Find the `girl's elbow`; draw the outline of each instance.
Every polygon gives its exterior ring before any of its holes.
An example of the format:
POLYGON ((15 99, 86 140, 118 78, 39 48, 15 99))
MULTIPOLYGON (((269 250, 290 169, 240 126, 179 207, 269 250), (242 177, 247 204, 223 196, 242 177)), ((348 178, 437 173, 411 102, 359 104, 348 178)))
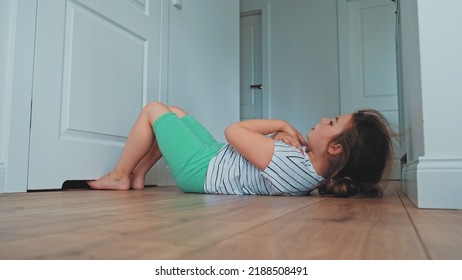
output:
POLYGON ((231 141, 236 134, 236 132, 237 124, 232 124, 227 127, 226 127, 224 132, 226 140, 229 142, 231 141))

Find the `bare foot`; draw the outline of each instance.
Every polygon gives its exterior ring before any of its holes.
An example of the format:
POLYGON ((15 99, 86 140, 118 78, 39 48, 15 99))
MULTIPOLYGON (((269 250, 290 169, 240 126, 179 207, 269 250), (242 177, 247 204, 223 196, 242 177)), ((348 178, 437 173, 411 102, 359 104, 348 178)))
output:
POLYGON ((132 174, 131 183, 131 188, 134 190, 143 190, 145 186, 144 185, 144 176, 136 175, 137 174, 132 174))
POLYGON ((92 189, 101 190, 129 190, 130 185, 130 181, 129 178, 125 178, 117 176, 112 172, 95 181, 88 181, 87 183, 92 189))

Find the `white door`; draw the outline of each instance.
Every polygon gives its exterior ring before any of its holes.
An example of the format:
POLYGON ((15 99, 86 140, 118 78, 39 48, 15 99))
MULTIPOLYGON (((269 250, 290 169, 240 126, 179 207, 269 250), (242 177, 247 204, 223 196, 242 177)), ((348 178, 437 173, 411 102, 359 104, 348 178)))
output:
POLYGON ((161 0, 48 0, 38 2, 33 95, 29 166, 28 189, 53 189, 60 188, 65 180, 80 180, 97 178, 111 170, 119 156, 130 128, 146 101, 158 98, 159 94, 161 20, 161 0))
MULTIPOLYGON (((397 88, 395 28, 396 20, 396 4, 389 0, 347 0, 347 9, 348 30, 347 35, 348 63, 349 90, 345 91, 349 95, 342 100, 342 113, 349 112, 362 108, 373 108, 381 112, 390 122, 393 129, 397 132, 399 131, 398 92, 397 88)), ((396 167, 392 174, 393 179, 400 179, 398 154, 395 159, 396 167)))
POLYGON ((262 79, 262 38, 261 15, 260 13, 247 13, 241 15, 240 24, 240 120, 262 118, 262 94, 263 90, 262 79))

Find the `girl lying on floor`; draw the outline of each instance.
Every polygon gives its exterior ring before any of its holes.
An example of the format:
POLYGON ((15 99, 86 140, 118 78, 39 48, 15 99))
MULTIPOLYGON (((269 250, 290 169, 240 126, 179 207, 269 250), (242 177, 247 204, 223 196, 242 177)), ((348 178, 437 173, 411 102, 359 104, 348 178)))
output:
POLYGON ((114 169, 102 178, 87 182, 91 188, 116 190, 143 189, 145 176, 150 169, 161 157, 165 158, 177 185, 183 192, 196 193, 261 195, 306 195, 318 188, 319 194, 346 197, 354 195, 382 196, 381 188, 377 185, 390 169, 392 154, 392 132, 386 119, 376 110, 363 110, 329 119, 323 118, 307 135, 307 140, 290 124, 281 120, 246 120, 228 126, 224 132, 228 144, 218 143, 204 127, 180 107, 169 107, 161 103, 151 102, 143 109, 129 134, 126 144, 114 169))

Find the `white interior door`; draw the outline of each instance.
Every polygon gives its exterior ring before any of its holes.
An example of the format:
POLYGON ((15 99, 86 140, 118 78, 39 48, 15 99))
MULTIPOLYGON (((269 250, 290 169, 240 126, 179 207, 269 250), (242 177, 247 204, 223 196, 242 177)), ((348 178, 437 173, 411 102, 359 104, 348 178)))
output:
POLYGON ((161 18, 161 0, 48 0, 38 2, 31 132, 28 189, 60 189, 64 181, 90 179, 97 178, 111 170, 119 156, 129 131, 146 100, 158 99, 159 93, 161 18))
POLYGON ((351 109, 364 108, 374 108, 382 112, 389 117, 394 124, 398 124, 397 81, 396 69, 395 28, 395 4, 389 0, 348 0, 349 38, 349 53, 350 75, 351 109))
POLYGON ((262 31, 261 14, 259 13, 241 14, 240 25, 240 120, 262 118, 262 95, 263 91, 262 78, 262 31))
MULTIPOLYGON (((347 0, 347 12, 348 28, 347 34, 348 42, 347 46, 348 52, 347 62, 349 66, 346 72, 349 78, 349 90, 343 92, 349 96, 343 97, 342 106, 342 113, 349 112, 362 108, 373 108, 381 112, 390 122, 393 129, 398 132, 399 128, 398 96, 397 83, 395 23, 396 25, 396 4, 389 0, 347 0)), ((400 178, 398 154, 396 156, 395 167, 391 176, 394 180, 400 178)))

